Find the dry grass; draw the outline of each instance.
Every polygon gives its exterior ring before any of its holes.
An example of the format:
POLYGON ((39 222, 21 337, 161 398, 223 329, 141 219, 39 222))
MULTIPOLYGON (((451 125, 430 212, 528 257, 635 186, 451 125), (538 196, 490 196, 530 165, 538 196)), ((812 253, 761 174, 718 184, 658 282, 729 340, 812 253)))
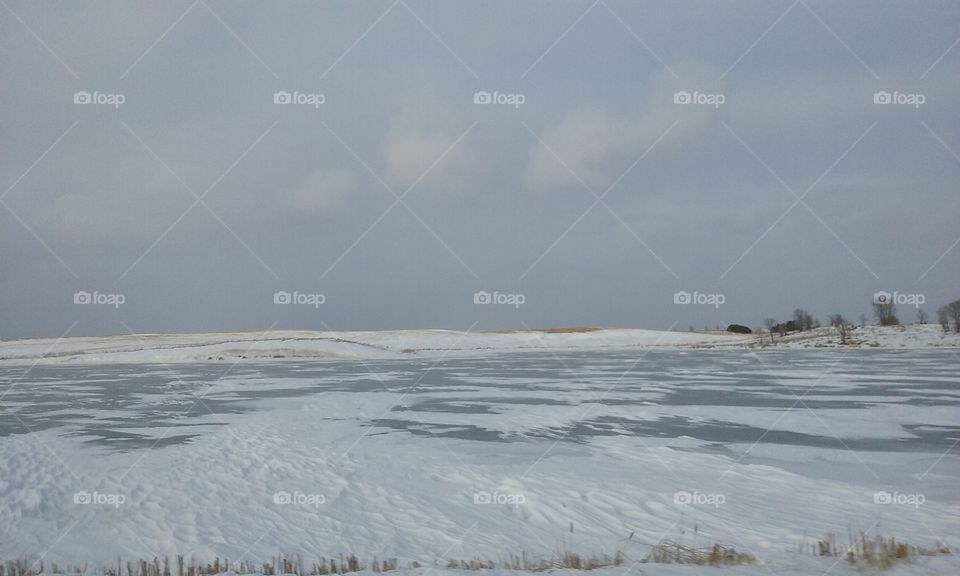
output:
POLYGON ((862 531, 858 537, 850 537, 848 543, 844 545, 838 544, 835 535, 831 534, 811 545, 808 551, 819 556, 844 557, 850 565, 875 568, 883 570, 901 563, 908 563, 920 556, 929 556, 949 554, 949 550, 944 544, 939 543, 933 548, 926 548, 909 544, 892 537, 887 538, 880 535, 869 537, 862 531))
POLYGON ((625 560, 625 555, 619 551, 612 556, 604 555, 584 556, 571 552, 564 552, 557 555, 552 559, 529 559, 525 554, 520 556, 513 556, 502 566, 506 569, 538 572, 562 568, 576 570, 591 570, 605 567, 622 565, 625 560))
POLYGON ((543 328, 531 330, 532 331, 554 334, 581 333, 587 333, 601 330, 602 328, 585 326, 575 326, 573 327, 565 327, 543 328))
MULTIPOLYGON (((395 571, 401 566, 396 558, 379 559, 375 557, 367 563, 354 555, 342 556, 335 558, 321 558, 313 562, 305 562, 301 557, 291 558, 276 558, 269 562, 258 563, 246 561, 238 562, 217 558, 211 563, 186 563, 183 556, 177 556, 172 564, 168 558, 161 561, 155 557, 152 561, 121 562, 118 558, 116 565, 91 569, 86 564, 74 566, 44 565, 43 561, 33 564, 23 561, 0 562, 0 576, 37 576, 55 574, 70 576, 88 575, 109 576, 214 576, 229 572, 244 575, 260 574, 266 576, 288 575, 305 576, 317 576, 340 575, 365 571, 378 573, 395 571)), ((474 571, 501 568, 522 571, 540 572, 561 568, 577 570, 590 570, 603 567, 622 565, 626 558, 620 551, 614 555, 584 556, 568 552, 559 554, 552 560, 528 557, 525 553, 499 562, 477 558, 466 560, 449 559, 442 565, 449 569, 469 570, 474 571)), ((419 562, 411 562, 406 567, 415 569, 421 567, 419 562)))
POLYGON ((0 562, 0 576, 39 576, 43 574, 122 576, 212 576, 231 571, 237 574, 261 574, 265 576, 273 576, 279 574, 293 574, 299 576, 319 576, 343 574, 368 570, 376 573, 397 570, 398 564, 395 558, 381 560, 374 558, 369 564, 362 562, 354 555, 329 559, 321 557, 314 563, 305 563, 299 556, 295 559, 279 558, 270 562, 258 563, 246 561, 238 562, 217 558, 211 563, 186 563, 183 556, 178 555, 172 567, 168 557, 161 563, 157 557, 151 562, 141 559, 136 562, 123 562, 118 559, 117 565, 96 569, 88 569, 87 564, 63 567, 56 564, 45 567, 43 562, 32 564, 22 561, 0 562))
MULTIPOLYGON (((176 556, 172 563, 169 558, 123 562, 119 558, 113 566, 90 568, 85 564, 72 566, 44 565, 43 561, 33 564, 23 561, 0 562, 0 576, 37 576, 54 574, 72 576, 214 576, 229 572, 239 575, 258 575, 333 576, 365 571, 379 573, 394 571, 402 567, 396 558, 362 560, 353 554, 334 558, 321 557, 315 561, 305 561, 299 556, 292 558, 278 557, 262 563, 246 561, 238 562, 217 558, 211 563, 186 562, 183 556, 176 556)), ((933 548, 925 548, 905 543, 894 538, 869 537, 862 532, 858 538, 851 536, 848 543, 840 545, 832 534, 813 543, 803 542, 797 547, 801 553, 819 556, 842 558, 856 567, 883 570, 902 563, 909 563, 918 557, 949 554, 950 550, 940 542, 933 548)), ((496 561, 477 557, 469 560, 451 559, 435 562, 433 567, 472 571, 499 569, 532 572, 543 572, 561 569, 586 571, 623 565, 627 558, 621 550, 612 555, 605 554, 584 556, 574 552, 560 551, 551 558, 531 557, 526 554, 514 555, 496 561)), ((704 547, 688 546, 668 538, 658 543, 640 562, 647 563, 713 566, 751 565, 757 563, 754 555, 718 543, 704 547)), ((414 561, 402 566, 411 569, 422 568, 421 564, 414 561)))
POLYGON ((490 329, 474 330, 473 332, 479 333, 496 334, 508 334, 538 332, 540 333, 557 334, 586 333, 603 330, 605 328, 588 326, 568 326, 564 327, 535 328, 525 329, 490 329))
POLYGON ((701 548, 689 547, 672 540, 664 540, 657 544, 642 562, 669 564, 685 564, 719 566, 738 565, 748 565, 756 563, 756 558, 750 553, 738 551, 734 548, 721 545, 717 543, 710 547, 701 548))

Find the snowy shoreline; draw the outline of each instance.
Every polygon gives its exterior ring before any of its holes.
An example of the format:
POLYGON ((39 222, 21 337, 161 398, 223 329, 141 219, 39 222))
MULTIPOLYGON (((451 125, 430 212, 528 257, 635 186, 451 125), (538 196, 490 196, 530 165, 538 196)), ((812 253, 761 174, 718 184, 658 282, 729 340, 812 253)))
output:
MULTIPOLYGON (((828 348, 841 346, 835 330, 826 327, 770 339, 769 335, 740 335, 728 333, 680 332, 634 329, 599 329, 589 328, 501 331, 407 330, 342 332, 291 330, 182 334, 141 334, 31 339, 0 341, 0 364, 121 363, 162 363, 231 361, 250 359, 367 359, 477 355, 526 351, 557 352, 622 349, 828 348)), ((856 329, 847 348, 960 348, 960 335, 943 331, 933 324, 889 327, 866 326, 856 329)))

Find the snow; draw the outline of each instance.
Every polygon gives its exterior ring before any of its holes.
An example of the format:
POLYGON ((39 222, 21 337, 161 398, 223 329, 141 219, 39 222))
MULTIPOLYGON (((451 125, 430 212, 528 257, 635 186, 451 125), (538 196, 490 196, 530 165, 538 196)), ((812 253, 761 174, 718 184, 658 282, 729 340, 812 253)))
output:
MULTIPOLYGON (((205 562, 215 557, 261 562, 282 555, 398 558, 425 566, 397 573, 423 575, 451 558, 500 560, 513 553, 550 560, 558 552, 626 554, 628 564, 594 574, 696 574, 706 567, 633 565, 663 538, 704 545, 719 542, 756 555, 759 565, 716 569, 722 574, 859 574, 857 568, 796 551, 832 532, 844 543, 848 533, 875 532, 932 548, 941 537, 955 552, 960 546, 960 460, 952 450, 960 436, 960 390, 954 349, 791 349, 754 349, 750 337, 606 330, 571 334, 511 332, 469 334, 441 331, 169 335, 4 342, 0 348, 0 533, 0 558, 43 559, 62 564, 182 555, 205 562), (876 503, 877 492, 889 493, 904 502, 876 503)), ((893 569, 888 574, 954 574, 960 559, 947 554, 893 569)), ((886 342, 926 342, 927 333, 909 329, 900 334, 877 330, 886 342)))
MULTIPOLYGON (((248 359, 313 358, 342 358, 379 359, 412 356, 425 357, 483 355, 520 351, 691 348, 813 348, 842 347, 833 328, 820 329, 777 337, 771 345, 769 336, 720 333, 680 332, 633 329, 575 329, 568 331, 540 331, 536 330, 494 331, 412 330, 352 332, 274 330, 257 332, 91 336, 0 341, 0 364, 81 363, 144 363, 215 362, 248 359)), ((865 326, 857 328, 852 334, 852 343, 844 348, 917 348, 960 347, 960 334, 943 332, 939 326, 915 325, 888 327, 865 326)))
POLYGON ((415 330, 357 332, 283 331, 182 334, 155 334, 0 341, 0 363, 64 362, 104 363, 185 362, 247 358, 391 358, 412 355, 425 356, 479 354, 526 350, 600 349, 614 347, 660 347, 706 345, 743 340, 740 336, 657 331, 634 329, 604 329, 579 332, 522 331, 487 331, 415 330))
MULTIPOLYGON (((946 488, 957 480, 932 473, 924 482, 944 492, 936 505, 879 509, 872 499, 877 487, 809 477, 766 464, 734 465, 730 457, 643 444, 628 436, 600 438, 586 445, 550 444, 489 444, 439 438, 416 440, 380 433, 359 443, 355 423, 326 421, 318 427, 318 413, 343 414, 358 408, 339 401, 291 406, 251 417, 186 445, 137 453, 93 453, 76 439, 66 439, 51 431, 7 438, 0 445, 4 470, 0 524, 8 528, 0 545, 0 556, 16 557, 47 552, 48 562, 107 561, 117 556, 150 558, 185 554, 189 557, 269 558, 277 553, 331 556, 345 551, 363 557, 398 557, 427 564, 446 558, 502 558, 505 554, 523 552, 545 558, 562 549, 613 553, 617 548, 638 560, 661 538, 689 538, 697 525, 701 544, 718 540, 784 566, 797 561, 789 551, 814 536, 871 528, 876 521, 886 530, 932 544, 937 533, 955 546, 960 503, 946 488), (725 495, 721 505, 679 505, 673 500, 677 492, 725 495), (122 504, 74 505, 74 494, 81 491, 96 495, 122 495, 122 504), (490 493, 493 504, 475 504, 475 494, 490 493), (275 504, 276 493, 290 493, 292 504, 275 504), (510 504, 511 496, 523 497, 519 504, 510 504)), ((917 470, 931 466, 935 456, 912 460, 917 470)))
MULTIPOLYGON (((897 348, 910 349, 944 347, 960 347, 960 333, 946 332, 938 325, 920 325, 888 326, 883 327, 870 325, 856 327, 849 335, 850 341, 847 345, 840 344, 840 339, 835 329, 831 327, 823 327, 804 332, 795 332, 782 337, 776 336, 773 346, 779 348, 820 348, 824 347, 865 348, 897 348)), ((768 335, 754 343, 758 346, 769 346, 771 342, 768 335)))

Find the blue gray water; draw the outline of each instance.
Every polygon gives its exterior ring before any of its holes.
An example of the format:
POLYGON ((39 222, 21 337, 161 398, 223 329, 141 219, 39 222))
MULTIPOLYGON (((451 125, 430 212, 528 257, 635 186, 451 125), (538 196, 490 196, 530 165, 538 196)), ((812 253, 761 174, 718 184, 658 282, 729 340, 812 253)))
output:
POLYGON ((880 405, 959 407, 960 403, 960 359, 950 350, 896 351, 715 351, 528 353, 484 357, 364 361, 294 361, 152 365, 64 365, 0 368, 0 437, 52 429, 114 450, 136 450, 190 442, 207 428, 224 425, 209 416, 269 410, 272 400, 324 394, 391 394, 403 399, 385 416, 375 419, 363 418, 362 425, 376 428, 371 433, 448 437, 481 442, 526 442, 548 439, 584 443, 597 436, 629 434, 657 438, 691 437, 709 443, 753 442, 841 449, 943 453, 960 439, 960 426, 930 426, 921 421, 900 423, 902 435, 888 438, 847 437, 754 427, 742 422, 704 418, 702 408, 713 406, 772 411, 808 408, 824 415, 830 410, 868 410, 880 405), (515 431, 483 426, 483 421, 509 409, 575 406, 602 403, 618 411, 582 410, 581 417, 560 425, 529 427, 519 420, 515 431), (671 406, 671 414, 648 418, 630 416, 630 407, 671 406), (438 423, 438 414, 469 414, 469 424, 438 423))

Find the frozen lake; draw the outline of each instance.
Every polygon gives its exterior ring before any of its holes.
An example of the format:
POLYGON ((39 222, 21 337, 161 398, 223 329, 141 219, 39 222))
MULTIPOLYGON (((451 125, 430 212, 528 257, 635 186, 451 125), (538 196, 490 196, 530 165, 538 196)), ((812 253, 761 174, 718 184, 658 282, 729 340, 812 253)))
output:
POLYGON ((588 552, 623 550, 636 559, 655 541, 697 529, 701 537, 749 549, 761 559, 784 563, 800 541, 828 533, 876 529, 931 545, 940 537, 956 545, 960 520, 960 449, 960 361, 953 350, 749 351, 671 351, 529 353, 433 359, 102 365, 48 365, 0 368, 0 403, 6 409, 0 423, 0 557, 34 557, 109 561, 117 555, 148 557, 178 554, 208 556, 353 553, 424 560, 524 552, 549 556, 560 543, 588 552), (877 499, 877 493, 894 495, 891 503, 877 499))
POLYGON ((347 361, 171 365, 37 366, 21 381, 22 368, 0 368, 0 393, 3 403, 17 416, 0 421, 0 437, 53 428, 97 446, 118 450, 134 450, 187 442, 204 432, 194 426, 226 424, 208 417, 269 410, 277 400, 294 399, 309 402, 333 394, 380 395, 397 401, 387 414, 353 414, 358 426, 384 429, 367 434, 398 433, 491 442, 552 440, 582 443, 599 434, 662 438, 688 437, 720 445, 743 442, 852 449, 944 453, 960 438, 960 418, 947 425, 930 425, 920 407, 960 407, 960 383, 952 351, 761 352, 703 352, 649 351, 511 355, 497 358, 359 362, 347 361), (751 413, 808 409, 831 421, 833 411, 846 420, 856 420, 879 408, 903 408, 895 420, 884 418, 891 435, 874 435, 867 429, 843 427, 844 434, 833 434, 825 424, 809 430, 778 430, 745 422, 751 413), (714 407, 715 417, 705 417, 704 407, 714 407))

